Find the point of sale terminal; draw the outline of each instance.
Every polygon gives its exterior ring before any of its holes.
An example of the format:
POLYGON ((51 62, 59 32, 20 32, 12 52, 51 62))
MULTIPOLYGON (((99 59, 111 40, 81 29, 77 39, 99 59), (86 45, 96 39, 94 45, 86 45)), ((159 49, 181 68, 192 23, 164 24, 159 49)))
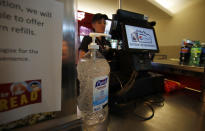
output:
POLYGON ((116 47, 112 51, 114 52, 112 57, 109 63, 111 70, 110 76, 109 97, 109 104, 111 108, 116 103, 120 104, 127 103, 134 100, 158 93, 163 92, 163 84, 164 76, 150 72, 151 68, 151 63, 154 57, 155 53, 159 52, 159 49, 155 32, 154 27, 157 22, 148 22, 148 17, 142 14, 135 13, 119 9, 118 9, 116 14, 113 15, 111 26, 109 32, 113 39, 118 41, 116 47))

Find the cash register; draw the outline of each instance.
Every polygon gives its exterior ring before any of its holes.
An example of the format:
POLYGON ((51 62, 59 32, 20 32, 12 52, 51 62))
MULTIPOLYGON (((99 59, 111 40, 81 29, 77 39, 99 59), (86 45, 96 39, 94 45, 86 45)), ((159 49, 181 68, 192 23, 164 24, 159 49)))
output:
POLYGON ((151 63, 155 53, 159 52, 159 48, 154 27, 155 22, 148 22, 148 18, 145 15, 119 9, 116 14, 113 15, 110 33, 112 35, 112 39, 118 40, 118 48, 120 45, 120 48, 116 49, 110 63, 111 70, 110 79, 110 96, 109 98, 110 104, 115 103, 122 103, 131 101, 136 99, 145 97, 152 94, 159 93, 163 91, 163 82, 164 78, 162 75, 151 73, 151 63))

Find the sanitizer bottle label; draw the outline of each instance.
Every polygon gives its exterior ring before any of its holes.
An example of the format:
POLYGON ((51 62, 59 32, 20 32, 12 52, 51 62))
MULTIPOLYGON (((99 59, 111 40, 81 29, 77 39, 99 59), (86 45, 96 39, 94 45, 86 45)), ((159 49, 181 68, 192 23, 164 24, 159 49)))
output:
POLYGON ((108 76, 104 76, 102 77, 98 77, 93 80, 93 112, 99 111, 99 110, 103 109, 103 108, 108 102, 108 92, 109 80, 108 76))

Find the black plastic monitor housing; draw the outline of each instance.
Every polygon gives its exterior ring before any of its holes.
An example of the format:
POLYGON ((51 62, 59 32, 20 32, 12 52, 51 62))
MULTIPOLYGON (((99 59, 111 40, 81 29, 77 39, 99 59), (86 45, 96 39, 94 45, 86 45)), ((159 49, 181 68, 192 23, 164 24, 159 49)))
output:
POLYGON ((122 48, 124 50, 126 50, 130 52, 142 53, 146 53, 150 52, 151 53, 155 53, 159 52, 159 48, 154 27, 156 23, 157 22, 148 22, 147 18, 145 15, 128 11, 120 9, 118 9, 116 14, 113 15, 112 23, 111 25, 110 34, 111 34, 113 39, 122 40, 123 43, 122 48), (156 44, 157 48, 156 50, 144 49, 129 49, 128 47, 128 43, 125 29, 125 25, 129 25, 139 27, 151 29, 153 30, 156 44))

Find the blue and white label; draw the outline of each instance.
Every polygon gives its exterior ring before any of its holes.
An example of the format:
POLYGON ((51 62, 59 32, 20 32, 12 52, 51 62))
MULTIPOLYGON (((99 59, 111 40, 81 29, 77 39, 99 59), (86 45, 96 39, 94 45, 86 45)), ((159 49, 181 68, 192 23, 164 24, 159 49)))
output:
POLYGON ((99 111, 100 110, 104 108, 102 107, 108 103, 108 92, 109 80, 108 76, 104 76, 102 77, 98 77, 93 80, 93 112, 99 111))

